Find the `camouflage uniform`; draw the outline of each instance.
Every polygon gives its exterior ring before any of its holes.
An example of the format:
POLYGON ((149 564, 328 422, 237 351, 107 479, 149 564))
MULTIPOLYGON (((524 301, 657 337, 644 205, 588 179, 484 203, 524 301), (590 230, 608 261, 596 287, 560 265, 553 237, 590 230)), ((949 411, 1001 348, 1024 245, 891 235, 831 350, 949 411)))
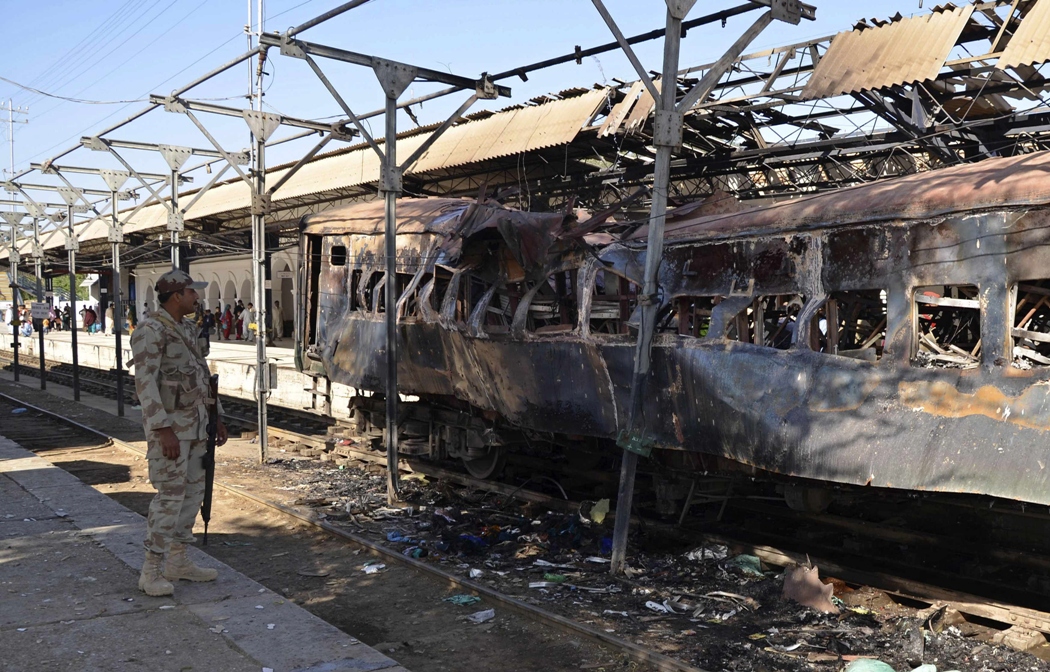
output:
POLYGON ((149 477, 157 493, 149 508, 145 548, 160 555, 166 553, 171 543, 188 544, 193 542, 192 528, 203 500, 205 474, 201 459, 206 450, 210 370, 199 350, 196 324, 187 318, 176 324, 173 317, 162 307, 140 323, 131 337, 131 344, 134 355, 136 392, 140 401, 148 448, 149 477), (154 432, 165 427, 171 427, 180 443, 180 456, 174 460, 164 457, 161 443, 154 432))

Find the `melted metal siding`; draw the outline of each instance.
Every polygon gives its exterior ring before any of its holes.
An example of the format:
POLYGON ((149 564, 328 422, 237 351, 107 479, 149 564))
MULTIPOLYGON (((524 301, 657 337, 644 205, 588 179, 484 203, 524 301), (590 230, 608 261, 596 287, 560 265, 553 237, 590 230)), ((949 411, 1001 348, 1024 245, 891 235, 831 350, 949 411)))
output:
POLYGON ((997 62, 995 68, 1003 69, 1025 65, 1036 65, 1050 60, 1050 0, 1038 0, 1026 15, 997 62))
POLYGON ((908 18, 878 27, 839 33, 817 65, 802 94, 802 99, 817 99, 936 78, 972 14, 973 6, 967 5, 951 10, 908 18))

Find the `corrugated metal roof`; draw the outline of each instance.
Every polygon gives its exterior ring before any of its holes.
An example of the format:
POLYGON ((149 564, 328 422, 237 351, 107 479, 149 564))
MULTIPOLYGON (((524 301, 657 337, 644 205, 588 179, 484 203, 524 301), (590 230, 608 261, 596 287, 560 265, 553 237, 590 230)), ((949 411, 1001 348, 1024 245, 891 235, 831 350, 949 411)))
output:
POLYGON ((534 106, 528 106, 500 113, 479 121, 456 126, 448 130, 421 158, 412 172, 421 173, 520 153, 571 142, 606 100, 607 90, 603 88, 589 91, 583 95, 534 106))
POLYGON ((610 112, 598 132, 598 137, 605 137, 609 135, 613 135, 619 130, 620 126, 638 99, 643 87, 643 83, 639 80, 634 82, 627 92, 623 100, 616 104, 610 112))
POLYGON ((972 14, 973 4, 949 10, 912 17, 878 27, 839 33, 832 40, 830 47, 819 62, 802 93, 802 99, 817 99, 936 78, 972 14))
MULTIPOLYGON (((554 101, 541 105, 517 107, 499 112, 478 120, 459 124, 447 130, 408 172, 414 174, 570 143, 591 119, 606 99, 607 89, 596 89, 579 96, 554 101)), ((371 183, 379 181, 380 164, 378 156, 368 145, 319 158, 305 165, 273 195, 273 202, 371 183)), ((250 207, 250 190, 241 179, 212 187, 186 214, 186 219, 191 220, 250 207)), ((125 233, 134 233, 166 225, 167 209, 159 203, 143 208, 125 228, 125 233)), ((397 143, 397 155, 402 161, 414 152, 433 132, 414 129, 409 137, 400 137, 397 143)), ((85 224, 78 238, 83 241, 107 236, 107 223, 96 220, 85 224)), ((267 172, 267 183, 276 183, 289 168, 267 172)), ((64 239, 56 239, 45 246, 51 248, 63 246, 64 239)), ((187 203, 193 194, 182 194, 182 201, 187 203)))
POLYGON ((1050 60, 1050 0, 1037 0, 1034 6, 1030 8, 1004 50, 995 67, 1000 69, 1039 64, 1050 60))

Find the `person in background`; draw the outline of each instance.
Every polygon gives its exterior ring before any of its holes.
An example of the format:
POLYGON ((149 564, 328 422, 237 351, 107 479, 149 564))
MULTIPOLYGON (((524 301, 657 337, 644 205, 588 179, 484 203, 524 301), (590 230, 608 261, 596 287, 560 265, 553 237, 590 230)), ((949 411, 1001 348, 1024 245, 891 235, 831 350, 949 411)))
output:
POLYGON ((216 334, 217 340, 222 340, 221 321, 222 316, 220 308, 217 306, 214 310, 212 317, 216 334))
POLYGON ((69 331, 74 328, 73 325, 73 311, 71 305, 67 304, 64 309, 62 313, 62 321, 64 330, 69 331))
POLYGON ((235 304, 234 309, 234 314, 235 324, 234 329, 236 340, 242 340, 243 336, 244 320, 243 321, 244 306, 242 300, 238 299, 235 304))
POLYGON ((113 304, 109 303, 104 313, 104 321, 103 328, 108 328, 110 334, 115 334, 116 324, 114 317, 113 304))
POLYGON ((149 303, 144 301, 142 312, 142 318, 143 320, 147 319, 151 316, 151 312, 149 308, 149 303))
POLYGON ((234 320, 230 304, 226 304, 225 310, 222 314, 221 321, 223 337, 226 341, 231 340, 230 336, 234 321, 234 320))
POLYGON ((21 313, 21 321, 20 332, 22 336, 27 337, 33 335, 33 327, 31 313, 28 307, 23 307, 21 313))
POLYGON ((275 341, 284 337, 284 315, 279 301, 274 301, 274 311, 272 319, 272 325, 275 341))
POLYGON ((129 335, 133 332, 137 324, 137 318, 133 303, 129 303, 126 312, 126 323, 129 335))
POLYGON ((249 302, 245 311, 247 324, 246 335, 246 341, 254 343, 258 329, 256 312, 252 303, 249 302))
POLYGON ((97 322, 98 318, 97 313, 92 305, 88 305, 83 310, 81 314, 84 329, 85 333, 94 333, 98 330, 97 322))

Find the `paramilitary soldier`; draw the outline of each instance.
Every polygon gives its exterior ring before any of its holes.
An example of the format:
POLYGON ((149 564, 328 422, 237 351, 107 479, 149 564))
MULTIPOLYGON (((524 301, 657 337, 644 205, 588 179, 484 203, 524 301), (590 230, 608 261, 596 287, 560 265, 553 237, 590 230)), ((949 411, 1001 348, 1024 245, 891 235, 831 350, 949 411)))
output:
MULTIPOLYGON (((198 300, 197 290, 205 288, 207 283, 193 281, 187 273, 176 269, 161 275, 155 286, 161 308, 139 323, 130 340, 134 355, 136 391, 141 405, 144 427, 148 442, 147 456, 150 481, 158 491, 149 508, 145 543, 146 555, 139 581, 139 589, 152 596, 171 595, 175 580, 210 581, 217 577, 217 570, 197 566, 187 557, 185 545, 194 541, 192 529, 203 499, 205 473, 201 458, 206 453, 210 370, 199 350, 196 323, 182 318, 194 314, 198 300)), ((227 438, 226 427, 218 420, 216 445, 223 445, 227 438)))

